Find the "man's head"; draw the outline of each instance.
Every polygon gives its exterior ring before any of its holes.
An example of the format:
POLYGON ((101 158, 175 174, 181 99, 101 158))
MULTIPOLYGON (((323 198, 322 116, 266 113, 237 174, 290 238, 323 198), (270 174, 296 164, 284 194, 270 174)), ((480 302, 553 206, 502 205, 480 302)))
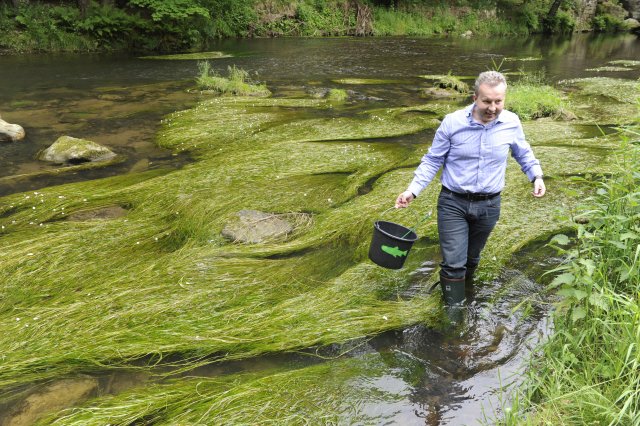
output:
POLYGON ((496 71, 487 71, 480 74, 476 80, 474 87, 474 93, 473 97, 475 105, 473 113, 474 118, 482 123, 486 124, 496 119, 500 113, 504 108, 504 103, 506 95, 507 84, 504 75, 496 71))

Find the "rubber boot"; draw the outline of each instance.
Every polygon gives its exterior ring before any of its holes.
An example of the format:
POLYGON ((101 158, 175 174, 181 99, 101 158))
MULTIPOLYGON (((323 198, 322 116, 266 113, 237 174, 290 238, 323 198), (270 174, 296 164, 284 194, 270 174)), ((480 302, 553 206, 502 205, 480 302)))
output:
POLYGON ((466 282, 473 282, 475 274, 477 267, 477 265, 474 266, 466 268, 465 277, 466 282))
POLYGON ((467 301, 472 301, 474 297, 474 286, 475 280, 474 278, 477 267, 477 265, 472 267, 467 267, 465 275, 465 294, 467 301))
POLYGON ((445 304, 449 306, 460 305, 464 302, 465 298, 465 278, 461 278, 455 279, 445 277, 441 275, 440 280, 443 296, 445 304))

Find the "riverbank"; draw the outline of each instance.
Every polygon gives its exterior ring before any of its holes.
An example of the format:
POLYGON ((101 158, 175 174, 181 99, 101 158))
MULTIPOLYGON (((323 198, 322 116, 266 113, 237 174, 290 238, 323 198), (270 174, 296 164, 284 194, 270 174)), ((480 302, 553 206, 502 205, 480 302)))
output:
POLYGON ((592 195, 584 200, 574 213, 577 223, 576 236, 569 238, 564 235, 557 235, 551 242, 566 259, 563 265, 548 273, 556 275, 549 287, 563 298, 556 306, 553 336, 540 348, 540 356, 533 359, 525 387, 514 399, 514 405, 505 410, 504 425, 569 424, 640 424, 640 304, 638 298, 640 294, 640 228, 638 219, 640 212, 640 127, 636 125, 621 130, 622 147, 612 176, 600 182, 589 179, 583 181, 594 188, 592 195))
POLYGON ((605 2, 597 8, 589 6, 589 2, 564 2, 558 9, 550 10, 546 1, 527 1, 520 7, 513 7, 507 2, 489 2, 477 7, 465 1, 453 2, 429 1, 418 4, 408 1, 395 1, 392 8, 387 2, 355 0, 300 1, 295 3, 251 0, 234 1, 224 0, 202 0, 186 5, 177 0, 165 1, 130 1, 123 5, 89 3, 82 9, 75 4, 58 4, 19 2, 17 7, 0 4, 0 52, 7 54, 35 52, 97 52, 114 51, 159 52, 198 51, 204 49, 213 41, 221 38, 302 36, 311 37, 356 35, 361 36, 510 36, 537 33, 570 33, 574 31, 599 31, 604 32, 625 31, 629 26, 624 22, 628 14, 616 1, 605 2))

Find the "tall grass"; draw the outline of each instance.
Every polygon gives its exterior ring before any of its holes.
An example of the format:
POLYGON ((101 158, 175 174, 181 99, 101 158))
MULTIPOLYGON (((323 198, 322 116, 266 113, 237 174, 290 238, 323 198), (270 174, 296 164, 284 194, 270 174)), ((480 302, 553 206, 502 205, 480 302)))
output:
POLYGON ((623 137, 620 160, 615 173, 612 177, 593 185, 594 192, 579 209, 576 216, 582 224, 578 225, 572 248, 562 248, 571 240, 562 234, 555 238, 555 244, 567 259, 564 265, 553 271, 556 276, 550 286, 561 298, 554 316, 554 334, 541 350, 540 356, 534 360, 525 388, 504 420, 504 424, 629 425, 640 425, 640 177, 640 133, 637 128, 627 129, 628 135, 623 137))
POLYGON ((223 77, 211 70, 211 64, 207 61, 197 63, 200 73, 197 78, 198 87, 202 90, 212 91, 222 95, 227 94, 243 96, 269 96, 271 93, 264 84, 252 84, 248 82, 249 77, 249 73, 245 70, 238 68, 234 65, 228 67, 228 77, 223 77))
POLYGON ((516 113, 524 120, 528 120, 546 117, 558 118, 567 112, 567 103, 561 91, 549 85, 545 82, 544 73, 525 73, 521 79, 510 85, 506 102, 508 109, 516 113))
POLYGON ((396 10, 384 8, 375 8, 373 27, 375 35, 437 36, 444 35, 460 35, 469 30, 478 35, 490 35, 525 34, 529 32, 526 27, 519 27, 511 20, 502 19, 495 16, 480 16, 486 12, 467 8, 454 8, 437 6, 429 7, 412 6, 406 10, 396 10))

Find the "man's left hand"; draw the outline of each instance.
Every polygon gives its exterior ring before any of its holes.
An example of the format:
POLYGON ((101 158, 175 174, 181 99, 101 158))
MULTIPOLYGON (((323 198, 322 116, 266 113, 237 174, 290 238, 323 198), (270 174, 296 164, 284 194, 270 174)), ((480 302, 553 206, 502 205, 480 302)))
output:
POLYGON ((546 192, 546 188, 543 179, 537 179, 534 181, 534 185, 533 196, 539 198, 544 196, 546 192))

